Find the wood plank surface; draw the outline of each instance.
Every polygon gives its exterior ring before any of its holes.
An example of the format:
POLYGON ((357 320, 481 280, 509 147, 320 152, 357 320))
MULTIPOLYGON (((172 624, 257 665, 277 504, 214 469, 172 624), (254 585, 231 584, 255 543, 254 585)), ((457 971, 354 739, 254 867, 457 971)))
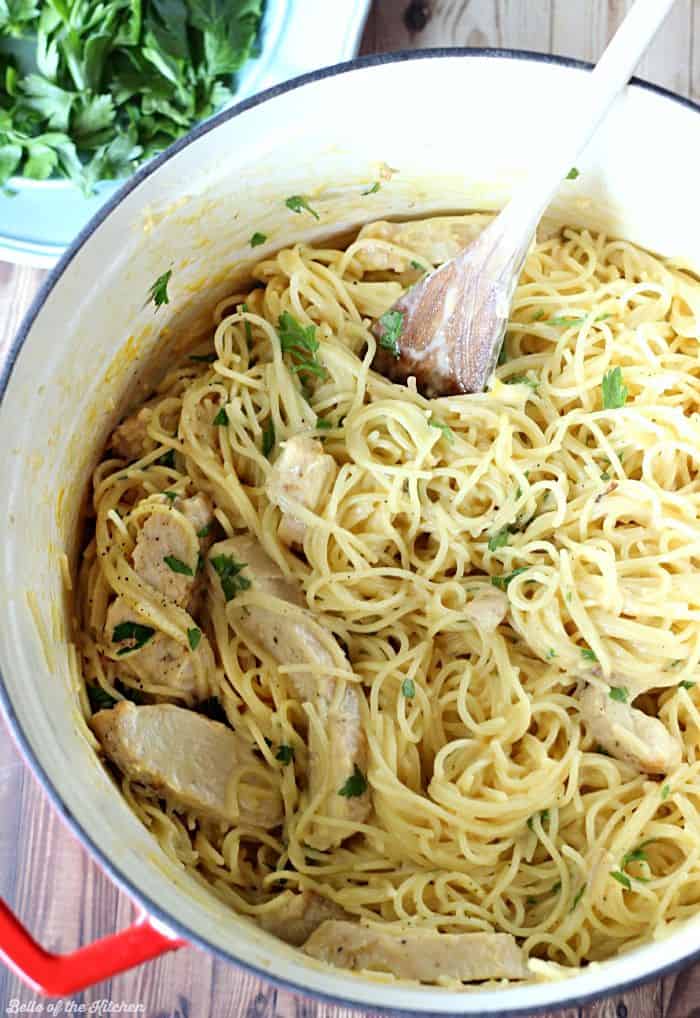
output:
MULTIPOLYGON (((0 894, 46 947, 65 952, 127 925, 134 914, 129 901, 116 890, 59 821, 0 723, 0 862, 0 894)), ((501 46, 562 54, 594 61, 633 0, 400 0, 377 0, 370 14, 362 43, 362 53, 435 46, 501 46)), ((358 1013, 279 991, 231 966, 191 949, 185 949, 74 997, 74 1005, 106 1000, 143 1005, 144 1018, 315 1018, 345 1018, 358 1013)), ((640 67, 641 76, 700 101, 700 0, 677 0, 674 11, 640 67)), ((554 1012, 545 1018, 700 1018, 700 964, 679 974, 590 1005, 554 1012)), ((0 263, 0 356, 15 331, 44 274, 39 270, 0 263)), ((22 1005, 30 1006, 40 999, 0 966, 0 1015, 22 1005)))

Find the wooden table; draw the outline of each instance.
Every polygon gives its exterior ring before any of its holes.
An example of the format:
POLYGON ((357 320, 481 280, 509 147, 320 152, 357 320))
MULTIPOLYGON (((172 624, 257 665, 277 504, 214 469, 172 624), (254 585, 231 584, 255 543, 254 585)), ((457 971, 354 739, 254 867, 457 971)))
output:
MULTIPOLYGON (((134 913, 129 903, 104 876, 58 820, 7 736, 0 738, 0 894, 46 947, 65 952, 126 925, 134 913)), ((361 50, 366 53, 402 48, 454 45, 514 47, 595 60, 632 0, 376 0, 367 24, 361 50)), ((277 991, 258 980, 193 949, 185 949, 77 996, 75 1002, 86 1003, 106 999, 144 1004, 143 1018, 204 1018, 208 1015, 237 1018, 343 1018, 351 1012, 277 991)), ((670 18, 640 67, 640 75, 700 102, 700 0, 678 0, 670 18)), ((557 1018, 691 1018, 700 1016, 700 969, 699 965, 680 974, 586 1007, 557 1012, 557 1018)), ((44 273, 0 263, 0 348, 12 336, 44 273)), ((0 1015, 15 1001, 30 1006, 36 996, 0 967, 0 1015)))

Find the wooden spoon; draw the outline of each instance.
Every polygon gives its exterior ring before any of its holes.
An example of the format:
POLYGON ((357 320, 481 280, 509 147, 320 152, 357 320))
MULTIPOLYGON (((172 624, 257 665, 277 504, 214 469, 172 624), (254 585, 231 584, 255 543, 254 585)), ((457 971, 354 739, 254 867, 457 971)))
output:
POLYGON ((379 344, 373 367, 398 382, 415 375, 417 387, 427 396, 483 391, 494 371, 508 321, 513 294, 539 220, 580 153, 623 88, 671 8, 675 0, 637 0, 589 77, 587 98, 582 108, 573 109, 570 136, 559 134, 555 153, 518 190, 504 209, 465 250, 413 285, 372 327, 379 344))

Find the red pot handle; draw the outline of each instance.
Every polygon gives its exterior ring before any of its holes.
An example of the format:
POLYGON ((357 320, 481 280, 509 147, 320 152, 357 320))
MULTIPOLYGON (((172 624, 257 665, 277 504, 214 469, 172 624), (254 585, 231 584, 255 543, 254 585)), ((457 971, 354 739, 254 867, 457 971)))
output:
POLYGON ((165 953, 185 945, 186 941, 161 933, 151 925, 148 915, 142 912, 133 924, 125 929, 68 954, 61 955, 48 952, 37 943, 1 899, 0 901, 0 958, 26 983, 37 992, 52 996, 67 996, 165 953))

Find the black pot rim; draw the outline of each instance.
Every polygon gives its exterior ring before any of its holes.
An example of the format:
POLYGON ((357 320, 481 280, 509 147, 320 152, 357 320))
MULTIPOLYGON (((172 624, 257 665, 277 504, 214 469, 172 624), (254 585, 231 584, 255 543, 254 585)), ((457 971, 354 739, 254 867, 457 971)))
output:
MULTIPOLYGON (((102 223, 130 193, 180 151, 219 126, 271 99, 311 83, 348 72, 381 65, 440 58, 502 58, 548 64, 591 71, 593 64, 578 59, 518 49, 459 47, 440 47, 418 50, 403 50, 361 57, 307 73, 264 91, 223 111, 196 127, 142 167, 112 195, 78 234, 46 278, 25 315, 9 349, 0 377, 0 403, 4 399, 16 361, 36 319, 65 270, 102 223)), ((188 928, 139 889, 100 848, 64 803, 37 757, 15 714, 4 679, 0 673, 0 708, 21 754, 57 813, 111 880, 152 918, 190 944, 213 954, 216 958, 239 967, 276 987, 320 1001, 366 1011, 367 1005, 295 984, 239 959, 188 928)), ((563 1009, 632 989, 685 967, 700 958, 700 946, 682 959, 650 972, 642 978, 632 979, 580 997, 567 997, 556 1003, 526 1008, 518 1007, 498 1010, 499 1018, 524 1018, 554 1007, 563 1009)), ((700 104, 635 76, 629 85, 655 93, 700 115, 700 104)), ((371 1005, 372 1012, 396 1016, 421 1014, 430 1018, 431 1012, 410 1012, 387 1006, 371 1005)), ((491 1018, 493 1012, 469 1012, 469 1018, 491 1018)), ((442 1017, 458 1013, 438 1010, 432 1014, 442 1017)))

